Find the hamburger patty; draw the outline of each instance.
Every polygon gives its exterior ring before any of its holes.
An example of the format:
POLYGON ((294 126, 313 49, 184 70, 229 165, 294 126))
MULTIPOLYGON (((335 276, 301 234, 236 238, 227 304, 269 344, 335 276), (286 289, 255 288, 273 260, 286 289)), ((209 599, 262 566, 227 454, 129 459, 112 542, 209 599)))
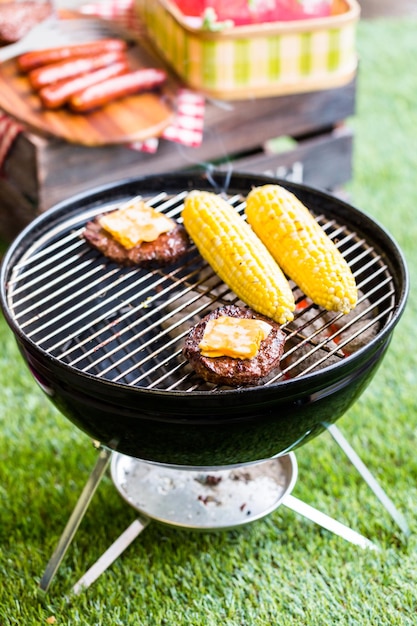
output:
POLYGON ((151 242, 144 242, 128 250, 118 242, 107 232, 99 225, 99 216, 93 220, 88 222, 83 232, 83 236, 89 244, 111 260, 122 265, 129 266, 138 265, 142 267, 158 267, 177 261, 181 256, 187 252, 189 245, 189 239, 184 227, 178 223, 171 231, 159 235, 157 239, 151 242))
POLYGON ((266 317, 256 313, 250 309, 231 305, 218 308, 207 315, 190 330, 185 340, 183 348, 183 355, 197 374, 206 381, 214 384, 231 386, 252 385, 259 383, 264 378, 275 368, 279 366, 285 343, 285 335, 277 323, 266 317), (262 341, 257 355, 251 359, 242 359, 225 356, 219 357, 205 357, 200 353, 199 345, 202 340, 207 323, 210 319, 214 319, 221 316, 262 320, 271 325, 271 330, 267 337, 262 341))

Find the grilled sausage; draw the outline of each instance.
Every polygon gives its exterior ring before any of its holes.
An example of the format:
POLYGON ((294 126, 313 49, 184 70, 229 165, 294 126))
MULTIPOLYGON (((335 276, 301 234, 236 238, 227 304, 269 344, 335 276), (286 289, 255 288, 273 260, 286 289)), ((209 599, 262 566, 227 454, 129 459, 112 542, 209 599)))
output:
POLYGON ((127 72, 129 68, 127 60, 123 60, 99 69, 93 72, 84 74, 46 86, 40 89, 39 93, 43 106, 48 109, 56 109, 64 105, 70 98, 74 94, 90 86, 117 75, 127 72))
POLYGON ((66 79, 90 72, 119 61, 123 61, 126 57, 123 51, 115 51, 89 57, 78 57, 65 61, 61 61, 42 66, 33 70, 28 74, 29 80, 33 88, 38 90, 47 85, 66 79))
POLYGON ((63 47, 58 47, 36 50, 25 53, 18 57, 17 63, 20 70, 27 73, 41 66, 78 57, 83 57, 92 56, 106 52, 125 51, 127 48, 127 43, 123 40, 112 38, 105 39, 79 44, 70 45, 63 47))
POLYGON ((69 105, 72 110, 76 112, 86 112, 102 106, 112 101, 128 95, 134 94, 157 87, 163 83, 167 77, 166 73, 162 70, 152 68, 132 71, 112 78, 87 88, 71 97, 69 101, 69 105))

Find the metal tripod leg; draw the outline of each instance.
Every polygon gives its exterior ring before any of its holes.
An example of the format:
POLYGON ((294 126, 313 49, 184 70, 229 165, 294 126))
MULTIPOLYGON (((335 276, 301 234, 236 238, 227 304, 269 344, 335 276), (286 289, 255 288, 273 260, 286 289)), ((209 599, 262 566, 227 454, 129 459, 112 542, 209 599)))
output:
POLYGON ((410 534, 410 529, 403 515, 397 509, 391 500, 349 443, 338 428, 333 424, 325 424, 326 428, 336 442, 346 455, 387 511, 393 519, 407 538, 410 534))
POLYGON ((283 499, 283 504, 295 512, 325 529, 341 537, 347 541, 360 547, 375 550, 380 549, 368 539, 350 528, 325 514, 290 494, 283 499))
POLYGON ((78 594, 90 586, 110 566, 146 527, 150 523, 149 519, 142 516, 134 520, 129 526, 113 543, 89 569, 77 582, 74 586, 72 590, 74 594, 78 594))
POLYGON ((47 591, 56 572, 63 559, 70 544, 82 520, 90 502, 107 468, 112 454, 111 450, 102 448, 100 451, 98 459, 91 473, 63 532, 56 548, 46 568, 40 583, 40 589, 47 591))

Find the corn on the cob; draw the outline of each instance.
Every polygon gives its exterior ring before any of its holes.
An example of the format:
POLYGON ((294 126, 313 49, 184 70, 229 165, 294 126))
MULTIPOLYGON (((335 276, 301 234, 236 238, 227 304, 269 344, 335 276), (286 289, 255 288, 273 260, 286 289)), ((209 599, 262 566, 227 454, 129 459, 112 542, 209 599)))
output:
POLYGON ((357 289, 354 277, 345 259, 332 241, 307 209, 295 195, 279 185, 270 184, 253 189, 247 196, 246 214, 248 222, 269 250, 286 275, 291 278, 310 299, 318 305, 328 310, 347 313, 355 307, 357 300, 357 289))
POLYGON ((228 202, 216 194, 203 191, 192 191, 187 196, 182 213, 183 223, 203 258, 207 261, 218 275, 234 292, 249 307, 281 324, 292 320, 295 306, 293 295, 288 282, 281 270, 268 251, 246 222, 228 202))

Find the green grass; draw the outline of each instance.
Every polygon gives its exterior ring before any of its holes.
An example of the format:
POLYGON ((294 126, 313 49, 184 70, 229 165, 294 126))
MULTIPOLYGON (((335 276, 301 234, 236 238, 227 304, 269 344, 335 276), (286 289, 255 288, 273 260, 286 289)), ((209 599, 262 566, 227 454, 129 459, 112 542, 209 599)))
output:
POLYGON ((135 512, 119 497, 108 476, 104 477, 47 595, 38 589, 40 577, 97 457, 89 439, 60 415, 36 387, 22 362, 6 324, 1 320, 0 378, 2 385, 0 416, 0 625, 33 626, 54 618, 59 625, 121 625, 214 626, 291 625, 304 626, 345 625, 410 626, 416 622, 417 604, 416 514, 417 510, 417 426, 415 321, 417 314, 415 287, 417 260, 417 73, 413 70, 417 51, 416 20, 361 22, 358 37, 360 57, 357 114, 350 122, 355 128, 354 178, 348 187, 353 203, 381 222, 394 236, 406 255, 411 277, 411 291, 408 305, 380 370, 359 401, 337 424, 408 520, 413 534, 408 542, 327 433, 298 451, 299 477, 293 494, 373 539, 383 549, 378 553, 362 550, 303 519, 282 506, 266 518, 237 530, 220 533, 190 533, 152 524, 90 589, 76 598, 68 595, 72 585, 135 517, 135 512))

